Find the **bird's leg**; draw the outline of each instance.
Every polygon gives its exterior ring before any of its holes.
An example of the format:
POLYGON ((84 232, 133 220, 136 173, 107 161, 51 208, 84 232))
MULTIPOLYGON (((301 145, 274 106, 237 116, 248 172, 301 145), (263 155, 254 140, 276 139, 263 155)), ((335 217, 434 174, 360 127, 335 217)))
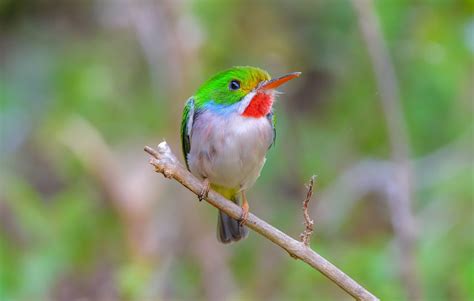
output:
POLYGON ((209 178, 204 178, 203 183, 203 187, 201 191, 198 196, 198 200, 201 202, 202 200, 207 198, 210 188, 210 183, 208 179, 209 178))
POLYGON ((249 205, 248 203, 245 195, 245 191, 243 191, 241 192, 242 196, 242 202, 241 209, 242 207, 242 212, 241 216, 239 220, 239 225, 242 226, 246 223, 249 213, 249 205))

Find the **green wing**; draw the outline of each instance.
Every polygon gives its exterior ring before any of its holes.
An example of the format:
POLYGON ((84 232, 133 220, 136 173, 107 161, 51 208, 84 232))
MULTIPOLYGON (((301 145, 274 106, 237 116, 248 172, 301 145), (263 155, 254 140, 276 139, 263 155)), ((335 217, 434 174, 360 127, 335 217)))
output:
POLYGON ((187 157, 191 147, 191 134, 193 123, 195 110, 194 112, 194 100, 191 96, 187 101, 184 108, 181 126, 181 133, 182 149, 187 169, 189 170, 189 167, 187 157))

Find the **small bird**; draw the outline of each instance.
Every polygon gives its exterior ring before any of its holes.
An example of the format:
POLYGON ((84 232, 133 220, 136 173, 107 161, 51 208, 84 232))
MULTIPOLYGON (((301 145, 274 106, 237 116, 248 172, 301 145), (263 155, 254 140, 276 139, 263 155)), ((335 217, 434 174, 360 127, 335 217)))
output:
POLYGON ((275 89, 284 83, 299 76, 301 72, 294 72, 274 79, 265 71, 259 68, 247 66, 237 66, 216 74, 204 83, 193 96, 188 99, 184 108, 181 128, 182 148, 188 170, 204 182, 204 188, 199 196, 199 200, 206 198, 210 188, 239 205, 241 204, 242 214, 239 220, 235 220, 219 210, 217 236, 219 242, 228 243, 245 238, 248 234, 248 230, 244 225, 248 216, 249 208, 245 193, 256 181, 266 160, 265 156, 270 147, 274 144, 276 131, 272 107, 277 93, 275 89))

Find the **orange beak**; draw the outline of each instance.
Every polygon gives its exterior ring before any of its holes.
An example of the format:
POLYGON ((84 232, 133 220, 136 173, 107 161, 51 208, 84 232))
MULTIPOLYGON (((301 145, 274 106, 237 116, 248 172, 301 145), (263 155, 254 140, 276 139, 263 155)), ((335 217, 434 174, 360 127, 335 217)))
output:
POLYGON ((302 72, 293 72, 283 76, 266 81, 262 82, 260 87, 257 88, 260 90, 269 90, 274 89, 287 82, 291 80, 300 76, 302 72))

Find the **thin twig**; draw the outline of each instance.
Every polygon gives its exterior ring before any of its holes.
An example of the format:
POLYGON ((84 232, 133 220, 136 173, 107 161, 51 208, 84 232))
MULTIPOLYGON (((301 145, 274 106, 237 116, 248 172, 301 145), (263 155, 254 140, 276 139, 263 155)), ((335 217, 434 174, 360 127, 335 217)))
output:
POLYGON ((311 199, 313 192, 313 188, 316 176, 314 175, 313 175, 310 180, 305 200, 303 202, 303 213, 304 217, 305 229, 300 235, 300 238, 303 243, 308 247, 310 243, 310 239, 313 232, 313 228, 314 222, 310 217, 308 212, 308 208, 309 202, 311 199))
MULTIPOLYGON (((268 239, 285 250, 294 257, 300 259, 323 274, 357 300, 377 300, 379 299, 331 263, 303 243, 294 239, 251 213, 249 213, 246 226, 268 239)), ((172 152, 167 143, 164 141, 158 145, 157 150, 147 146, 145 147, 145 151, 152 156, 150 163, 155 167, 155 171, 161 173, 168 178, 173 178, 195 194, 197 195, 203 190, 203 183, 195 177, 180 163, 172 152)), ((241 218, 242 210, 240 207, 212 190, 210 190, 206 201, 213 206, 224 212, 231 217, 235 219, 241 218)))

